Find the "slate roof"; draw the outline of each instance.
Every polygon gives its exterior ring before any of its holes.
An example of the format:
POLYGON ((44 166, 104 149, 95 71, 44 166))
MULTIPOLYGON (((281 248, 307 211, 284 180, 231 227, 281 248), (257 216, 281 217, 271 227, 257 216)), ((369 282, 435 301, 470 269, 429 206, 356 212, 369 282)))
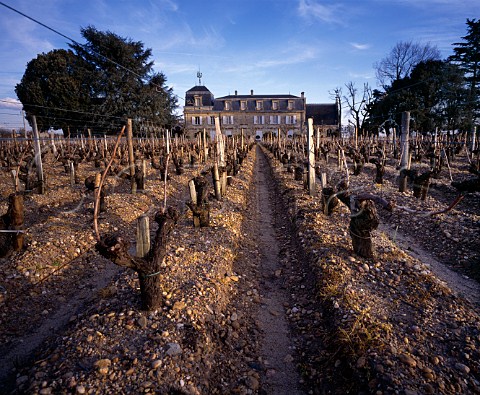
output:
POLYGON ((194 104, 194 96, 199 95, 202 97, 202 106, 213 106, 214 101, 214 97, 212 93, 204 86, 195 86, 187 91, 186 90, 185 99, 185 105, 188 106, 193 106, 194 104))
POLYGON ((277 95, 273 96, 255 95, 248 95, 242 96, 236 95, 238 96, 228 96, 215 99, 213 110, 216 111, 223 111, 225 108, 225 101, 230 101, 231 105, 231 111, 257 111, 256 106, 257 100, 262 100, 263 108, 260 112, 274 112, 297 111, 303 111, 303 100, 297 97, 289 95, 277 95), (278 101, 278 109, 273 109, 272 99, 278 101), (247 106, 245 110, 241 110, 241 102, 245 100, 247 106), (288 105, 289 100, 293 100, 293 108, 289 110, 288 105))
POLYGON ((313 117, 314 125, 338 125, 338 115, 337 106, 334 102, 334 104, 306 104, 306 119, 313 117))
POLYGON ((207 87, 205 86, 194 86, 185 93, 211 93, 207 87))

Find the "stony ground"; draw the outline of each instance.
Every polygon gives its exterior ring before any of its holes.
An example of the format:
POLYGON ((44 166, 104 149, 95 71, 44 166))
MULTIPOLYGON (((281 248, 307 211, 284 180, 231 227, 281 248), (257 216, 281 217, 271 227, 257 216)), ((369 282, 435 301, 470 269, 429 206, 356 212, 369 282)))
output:
MULTIPOLYGON (((143 393, 180 394, 271 393, 406 393, 480 393, 480 325, 477 287, 472 285, 466 299, 459 295, 453 274, 438 278, 430 263, 450 263, 464 275, 471 273, 478 256, 478 195, 469 196, 450 213, 431 218, 421 215, 381 214, 385 229, 375 232, 376 259, 366 260, 353 255, 348 234, 348 209, 341 207, 329 217, 322 215, 319 197, 309 197, 299 182, 265 151, 273 169, 271 173, 259 148, 252 150, 221 201, 211 200, 211 228, 194 229, 190 212, 184 208, 187 181, 205 168, 188 168, 183 176, 174 176, 168 186, 168 204, 176 205, 184 214, 175 228, 168 250, 167 265, 163 278, 166 307, 151 313, 141 311, 137 275, 126 269, 121 269, 96 254, 92 229, 92 201, 82 186, 67 187, 68 178, 55 163, 56 177, 49 177, 50 188, 46 196, 32 195, 26 199, 27 250, 2 260, 1 287, 0 363, 4 393, 85 393, 94 394, 143 393), (409 248, 400 243, 400 236, 414 239, 409 248), (260 206, 259 197, 270 202, 270 207, 260 206), (418 260, 411 250, 421 251, 424 259, 418 260), (283 324, 287 331, 270 335, 283 324), (278 350, 271 345, 278 336, 278 350)), ((124 181, 111 183, 106 212, 100 220, 101 233, 119 232, 134 242, 136 217, 144 213, 152 217, 163 201, 163 185, 154 169, 150 169, 146 192, 130 195, 124 181)), ((409 194, 399 195, 396 190, 394 165, 380 193, 402 205, 425 211, 445 208, 455 193, 440 179, 425 203, 414 202, 409 194)), ((375 189, 371 166, 352 182, 375 189)), ((333 164, 324 165, 333 181, 342 176, 333 164)), ((86 163, 81 168, 83 178, 95 170, 86 163)))

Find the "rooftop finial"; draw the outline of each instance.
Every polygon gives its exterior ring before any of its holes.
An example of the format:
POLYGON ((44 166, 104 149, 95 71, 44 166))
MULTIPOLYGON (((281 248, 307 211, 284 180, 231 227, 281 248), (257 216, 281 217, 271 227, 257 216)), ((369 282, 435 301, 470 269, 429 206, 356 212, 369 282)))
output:
POLYGON ((197 71, 197 77, 199 80, 199 86, 203 85, 201 83, 202 73, 199 71, 201 70, 197 71))

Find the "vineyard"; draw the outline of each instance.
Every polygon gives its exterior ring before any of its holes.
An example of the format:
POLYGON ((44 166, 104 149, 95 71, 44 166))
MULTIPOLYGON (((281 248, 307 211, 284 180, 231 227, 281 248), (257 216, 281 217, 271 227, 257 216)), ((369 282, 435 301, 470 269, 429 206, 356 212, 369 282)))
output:
POLYGON ((201 135, 194 141, 171 137, 133 138, 128 131, 117 138, 10 138, 1 142, 0 253, 0 392, 15 394, 115 394, 126 393, 193 394, 343 394, 347 393, 408 394, 480 393, 480 176, 480 151, 466 139, 450 136, 410 137, 408 158, 400 141, 374 138, 347 139, 335 138, 316 139, 265 137, 261 143, 242 135, 226 138, 218 133, 214 142, 201 135))

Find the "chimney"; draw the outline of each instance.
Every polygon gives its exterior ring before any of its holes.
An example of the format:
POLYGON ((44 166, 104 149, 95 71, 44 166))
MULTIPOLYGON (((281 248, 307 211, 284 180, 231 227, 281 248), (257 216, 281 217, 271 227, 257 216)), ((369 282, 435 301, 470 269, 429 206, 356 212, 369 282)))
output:
POLYGON ((235 96, 239 95, 238 94, 237 90, 235 90, 235 96))
POLYGON ((301 98, 304 99, 304 92, 301 92, 301 98))
POLYGON ((251 93, 252 97, 253 96, 253 92, 254 92, 252 88, 251 93))

